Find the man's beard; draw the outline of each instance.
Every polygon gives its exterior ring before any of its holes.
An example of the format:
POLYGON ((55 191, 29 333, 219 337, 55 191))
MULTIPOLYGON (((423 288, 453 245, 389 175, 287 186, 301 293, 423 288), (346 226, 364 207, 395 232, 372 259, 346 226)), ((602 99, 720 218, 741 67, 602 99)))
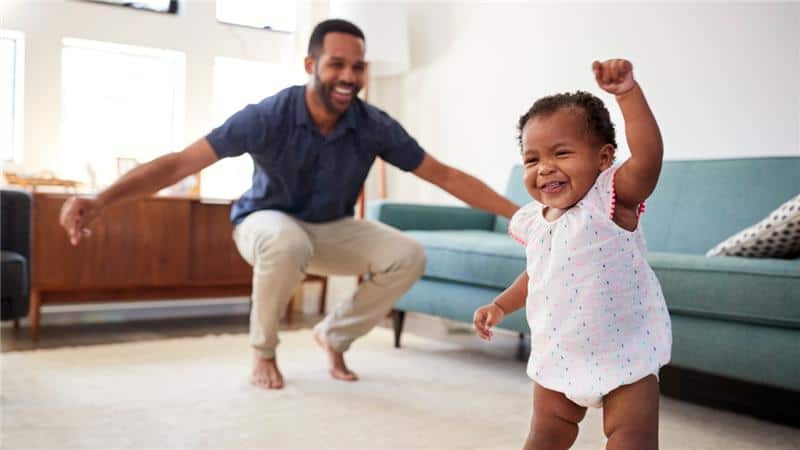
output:
MULTIPOLYGON (((314 90, 318 98, 322 103, 328 113, 335 114, 340 114, 345 112, 347 108, 342 111, 338 110, 332 99, 333 91, 335 85, 325 85, 321 80, 317 71, 314 72, 314 90)), ((353 98, 355 98, 360 90, 360 88, 354 84, 338 83, 339 85, 353 88, 353 98)), ((352 104, 352 99, 350 103, 352 104)))

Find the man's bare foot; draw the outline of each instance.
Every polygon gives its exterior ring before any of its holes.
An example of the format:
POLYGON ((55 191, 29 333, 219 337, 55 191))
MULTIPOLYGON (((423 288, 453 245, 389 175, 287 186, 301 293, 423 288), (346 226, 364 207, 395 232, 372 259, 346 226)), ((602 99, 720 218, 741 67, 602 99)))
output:
POLYGON ((283 377, 279 369, 275 358, 270 359, 266 359, 256 352, 254 352, 253 367, 250 381, 252 385, 265 389, 282 389, 284 385, 283 377))
POLYGON ((323 336, 314 329, 313 335, 317 344, 328 353, 331 367, 329 371, 330 375, 335 379, 352 382, 358 380, 358 376, 347 368, 342 353, 336 351, 331 348, 323 336))

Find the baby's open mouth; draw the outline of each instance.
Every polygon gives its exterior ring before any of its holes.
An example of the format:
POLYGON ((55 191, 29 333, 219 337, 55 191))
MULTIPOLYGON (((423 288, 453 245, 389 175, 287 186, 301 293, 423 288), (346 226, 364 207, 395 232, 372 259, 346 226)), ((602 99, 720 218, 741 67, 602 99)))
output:
POLYGON ((560 191, 566 183, 564 182, 557 181, 553 181, 545 184, 540 188, 540 190, 546 193, 556 193, 560 191))

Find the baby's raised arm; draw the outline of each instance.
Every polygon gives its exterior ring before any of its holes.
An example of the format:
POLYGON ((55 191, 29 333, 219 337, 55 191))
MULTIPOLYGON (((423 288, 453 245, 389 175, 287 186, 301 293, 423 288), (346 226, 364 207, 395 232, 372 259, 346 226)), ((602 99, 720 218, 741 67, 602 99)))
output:
POLYGON ((663 145, 659 128, 640 87, 634 79, 632 63, 623 59, 612 59, 601 63, 595 60, 592 67, 598 85, 607 92, 614 94, 622 112, 625 123, 625 130, 631 157, 621 165, 615 176, 616 206, 630 210, 636 210, 655 189, 661 168, 663 155, 663 145))

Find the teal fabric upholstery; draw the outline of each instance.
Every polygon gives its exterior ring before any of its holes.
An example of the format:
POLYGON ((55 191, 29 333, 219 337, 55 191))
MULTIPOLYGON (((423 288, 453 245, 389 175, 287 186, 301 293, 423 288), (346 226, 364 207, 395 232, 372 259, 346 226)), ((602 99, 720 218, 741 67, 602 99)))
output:
POLYGON ((800 157, 776 157, 766 158, 690 161, 669 161, 664 164, 657 188, 647 202, 647 210, 643 217, 642 225, 650 251, 685 253, 704 255, 706 251, 733 234, 758 222, 783 203, 800 193, 800 157))
MULTIPOLYGON (((521 165, 517 165, 512 168, 509 180, 506 187, 505 196, 515 203, 521 206, 530 202, 532 198, 528 193, 522 182, 523 176, 523 169, 521 165)), ((501 233, 507 233, 508 227, 508 219, 497 215, 495 223, 494 231, 501 233)))
POLYGON ((489 231, 495 222, 495 216, 480 210, 462 207, 434 206, 384 202, 371 203, 367 211, 367 217, 389 224, 401 230, 451 230, 472 229, 489 231))
MULTIPOLYGON (((475 309, 489 302, 502 290, 449 281, 432 279, 426 276, 416 283, 406 294, 396 306, 398 309, 432 315, 462 322, 471 323, 475 309)), ((521 333, 530 334, 524 310, 520 310, 507 317, 501 327, 521 333)))
POLYGON ((425 276, 434 279, 447 280, 504 290, 525 270, 525 256, 523 247, 504 234, 475 230, 459 230, 455 231, 412 231, 408 232, 425 247, 428 261, 425 276))
MULTIPOLYGON (((648 243, 649 261, 660 281, 673 322, 673 365, 752 382, 800 391, 800 260, 762 259, 731 257, 704 257, 706 251, 729 236, 755 223, 800 191, 800 157, 761 158, 665 162, 657 189, 648 201, 641 225, 648 243)), ((372 205, 369 216, 406 231, 424 246, 429 261, 424 276, 396 305, 399 310, 424 313, 470 323, 475 308, 489 302, 512 282, 525 268, 524 248, 506 236, 508 220, 467 208, 384 203, 372 205)), ((522 167, 512 168, 506 196, 521 205, 531 200, 522 183, 522 167)), ((524 315, 521 310, 505 320, 500 327, 523 333, 529 333, 524 315)))
POLYGON ((800 347, 800 260, 757 259, 733 257, 709 257, 679 253, 649 252, 648 260, 659 278, 670 311, 673 315, 680 314, 793 328, 798 332, 798 347, 800 347))
POLYGON ((673 333, 672 364, 705 372, 760 384, 764 384, 799 391, 800 369, 800 336, 797 329, 761 325, 750 323, 721 320, 714 318, 685 315, 671 312, 673 333))

